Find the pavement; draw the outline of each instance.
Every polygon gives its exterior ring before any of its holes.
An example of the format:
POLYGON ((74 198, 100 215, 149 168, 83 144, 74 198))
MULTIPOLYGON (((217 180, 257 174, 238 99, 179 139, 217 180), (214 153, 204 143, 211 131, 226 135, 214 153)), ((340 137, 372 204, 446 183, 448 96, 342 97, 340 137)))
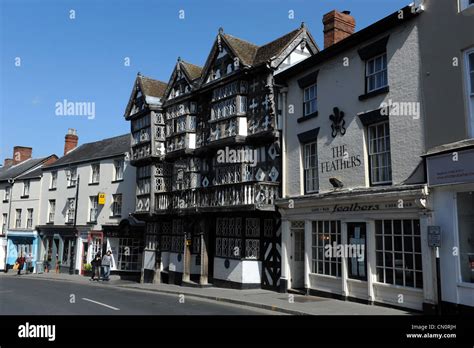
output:
MULTIPOLYGON (((210 305, 222 304, 231 305, 237 309, 247 311, 251 310, 260 312, 246 314, 281 314, 304 315, 412 315, 413 313, 407 311, 374 305, 368 305, 352 302, 313 296, 309 296, 294 294, 284 294, 261 289, 251 289, 241 290, 212 287, 202 288, 185 287, 167 284, 144 284, 121 280, 113 276, 109 282, 91 282, 87 276, 51 273, 16 275, 12 273, 0 273, 0 294, 2 299, 5 295, 4 291, 8 291, 10 283, 4 280, 12 278, 31 281, 44 280, 50 282, 39 285, 34 284, 35 291, 45 291, 47 296, 50 296, 47 291, 53 282, 71 283, 71 291, 80 285, 81 291, 86 289, 95 291, 94 294, 101 294, 98 298, 102 299, 102 293, 107 300, 107 295, 111 289, 128 291, 128 297, 119 299, 121 304, 130 300, 130 312, 142 315, 139 308, 132 306, 136 298, 154 294, 173 298, 172 307, 164 311, 160 308, 156 308, 156 312, 145 312, 151 314, 183 314, 180 307, 176 305, 176 300, 187 303, 191 301, 206 301, 209 310, 196 305, 202 311, 194 314, 218 314, 219 310, 210 305), (141 296, 130 296, 130 291, 140 292, 141 296), (172 312, 178 308, 178 313, 172 312), (131 310, 135 308, 138 312, 131 310)), ((0 310, 3 306, 3 300, 0 300, 0 310)), ((236 314, 245 314, 236 310, 236 314)))

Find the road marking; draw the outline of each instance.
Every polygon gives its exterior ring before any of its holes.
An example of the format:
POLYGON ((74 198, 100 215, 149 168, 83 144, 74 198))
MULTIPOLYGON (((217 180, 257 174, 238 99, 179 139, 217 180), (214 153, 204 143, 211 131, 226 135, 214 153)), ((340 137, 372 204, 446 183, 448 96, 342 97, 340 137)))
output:
POLYGON ((83 300, 98 304, 114 310, 119 310, 119 308, 114 307, 100 302, 96 301, 86 298, 82 298, 83 300))

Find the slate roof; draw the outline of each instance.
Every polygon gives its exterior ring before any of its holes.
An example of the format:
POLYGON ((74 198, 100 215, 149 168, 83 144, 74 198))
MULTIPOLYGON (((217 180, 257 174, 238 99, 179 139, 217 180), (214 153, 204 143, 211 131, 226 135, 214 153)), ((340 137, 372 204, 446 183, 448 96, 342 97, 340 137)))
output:
POLYGON ((40 178, 42 175, 42 167, 38 167, 32 171, 21 175, 18 178, 17 176, 17 180, 22 180, 40 178))
POLYGON ((52 164, 43 168, 46 169, 50 169, 76 163, 89 162, 99 159, 112 157, 124 154, 130 150, 130 134, 127 134, 105 139, 99 141, 83 144, 62 157, 52 164))
POLYGON ((139 81, 140 86, 143 94, 150 96, 157 97, 161 98, 163 96, 167 86, 168 85, 164 82, 140 75, 138 75, 139 81))
POLYGON ((25 161, 18 164, 7 167, 0 171, 0 181, 6 181, 9 179, 15 179, 24 173, 33 168, 41 164, 51 156, 41 158, 33 159, 29 159, 25 161))
POLYGON ((222 34, 227 42, 235 52, 241 61, 246 65, 252 66, 256 54, 258 50, 258 46, 254 44, 228 34, 222 34))
POLYGON ((266 44, 259 47, 257 52, 253 61, 253 65, 257 65, 264 62, 268 61, 273 57, 278 56, 281 51, 298 36, 302 29, 299 28, 288 33, 266 44))
POLYGON ((183 61, 181 61, 182 66, 185 68, 188 75, 191 79, 192 80, 194 80, 200 77, 203 68, 199 66, 183 61))

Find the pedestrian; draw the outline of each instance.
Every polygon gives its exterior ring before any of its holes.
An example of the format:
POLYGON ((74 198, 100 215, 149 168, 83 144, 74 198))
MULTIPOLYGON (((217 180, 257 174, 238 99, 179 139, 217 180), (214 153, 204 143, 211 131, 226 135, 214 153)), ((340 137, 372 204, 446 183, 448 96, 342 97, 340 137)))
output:
POLYGON ((100 277, 101 258, 101 257, 100 253, 97 253, 94 258, 91 262, 92 268, 92 275, 90 280, 92 281, 95 280, 99 281, 100 277), (95 279, 96 275, 98 277, 95 279))
POLYGON ((112 259, 111 252, 109 249, 102 259, 102 265, 104 274, 103 275, 103 280, 107 281, 109 280, 110 272, 110 268, 112 264, 112 259))
POLYGON ((25 274, 27 274, 31 272, 32 258, 32 254, 30 253, 28 253, 25 260, 26 260, 26 265, 25 274))
POLYGON ((22 252, 19 257, 16 260, 17 265, 18 263, 18 273, 16 274, 21 275, 21 271, 25 263, 25 256, 24 258, 22 252))

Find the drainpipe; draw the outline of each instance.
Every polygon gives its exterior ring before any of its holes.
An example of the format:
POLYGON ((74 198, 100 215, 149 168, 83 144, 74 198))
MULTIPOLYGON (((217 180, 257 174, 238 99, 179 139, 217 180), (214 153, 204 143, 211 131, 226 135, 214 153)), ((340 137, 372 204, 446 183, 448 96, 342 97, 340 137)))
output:
POLYGON ((287 135, 287 94, 289 88, 285 87, 280 88, 280 93, 282 97, 282 114, 281 112, 282 118, 282 198, 286 198, 287 196, 286 179, 287 181, 287 170, 286 161, 287 157, 286 153, 287 149, 286 141, 287 135))
MULTIPOLYGON (((15 179, 8 179, 8 183, 11 184, 10 189, 9 206, 8 210, 7 227, 7 231, 10 227, 11 217, 11 211, 13 192, 13 186, 15 182, 15 179)), ((8 271, 7 265, 8 245, 8 240, 9 239, 5 238, 6 245, 5 246, 5 258, 4 262, 5 266, 4 272, 7 273, 8 271)))
MULTIPOLYGON (((75 272, 75 255, 77 251, 76 248, 76 244, 78 236, 76 229, 77 212, 78 206, 78 199, 79 189, 80 177, 78 174, 77 177, 76 189, 75 200, 75 206, 74 221, 73 225, 74 237, 75 237, 73 241, 74 251, 75 252, 71 253, 71 258, 69 270, 69 274, 74 274, 75 272)), ((70 248, 69 251, 70 253, 72 248, 70 248)))

